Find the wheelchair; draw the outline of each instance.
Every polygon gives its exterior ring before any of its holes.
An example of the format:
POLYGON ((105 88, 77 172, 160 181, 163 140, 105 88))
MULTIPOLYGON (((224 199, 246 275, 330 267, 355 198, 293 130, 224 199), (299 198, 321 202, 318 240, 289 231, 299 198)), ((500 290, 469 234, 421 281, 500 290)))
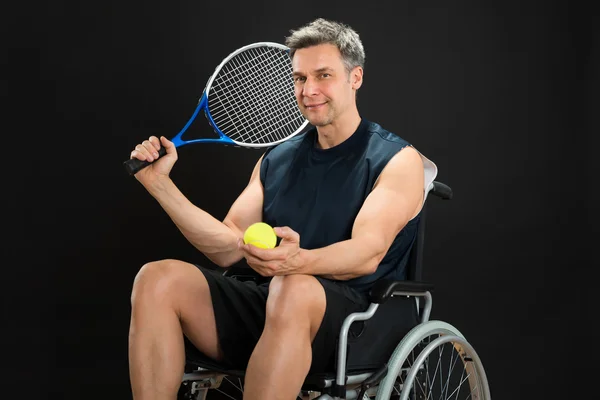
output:
MULTIPOLYGON (((432 284, 422 281, 422 259, 424 243, 426 201, 419 221, 416 241, 413 245, 407 267, 408 275, 405 281, 379 280, 370 291, 370 304, 367 310, 351 314, 345 319, 338 338, 336 368, 329 373, 309 374, 306 378, 297 399, 310 399, 331 400, 336 399, 415 400, 420 399, 491 400, 487 378, 480 358, 461 332, 449 323, 429 319, 432 306, 432 284), (356 323, 364 323, 381 313, 389 322, 394 316, 394 299, 407 297, 413 299, 417 317, 416 324, 400 337, 390 331, 381 332, 369 350, 353 349, 349 344, 350 327, 356 323), (373 356, 377 361, 357 366, 352 360, 354 354, 359 353, 362 358, 373 356)), ((243 398, 243 385, 244 371, 230 370, 208 358, 189 357, 187 350, 185 371, 178 395, 178 400, 239 399, 243 398)), ((452 199, 452 189, 439 181, 433 181, 427 189, 427 193, 446 200, 452 199)), ((232 273, 226 270, 226 274, 238 279, 249 279, 242 273, 232 273)))

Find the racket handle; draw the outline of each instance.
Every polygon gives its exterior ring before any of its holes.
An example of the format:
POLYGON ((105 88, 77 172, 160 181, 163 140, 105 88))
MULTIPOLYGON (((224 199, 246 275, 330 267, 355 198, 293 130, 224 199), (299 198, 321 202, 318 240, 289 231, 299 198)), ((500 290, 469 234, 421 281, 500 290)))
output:
MULTIPOLYGON (((142 169, 146 167, 152 163, 147 161, 142 161, 136 158, 132 158, 124 162, 125 167, 129 175, 134 175, 142 169)), ((158 157, 157 159, 165 155, 166 151, 165 147, 161 147, 158 152, 158 157)))

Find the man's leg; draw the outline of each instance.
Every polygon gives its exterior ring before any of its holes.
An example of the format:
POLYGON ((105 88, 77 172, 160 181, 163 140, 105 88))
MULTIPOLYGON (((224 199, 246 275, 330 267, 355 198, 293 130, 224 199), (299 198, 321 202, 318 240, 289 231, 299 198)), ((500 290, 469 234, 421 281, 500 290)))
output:
POLYGON ((264 330, 249 360, 245 381, 244 399, 249 400, 267 399, 272 400, 294 400, 300 391, 303 382, 310 368, 312 356, 312 342, 322 322, 326 306, 326 297, 323 287, 316 278, 306 275, 289 275, 291 276, 274 277, 270 284, 266 308, 266 320, 264 330))
POLYGON ((131 300, 132 308, 129 338, 129 358, 130 374, 133 396, 135 400, 175 400, 184 371, 185 355, 183 337, 184 333, 196 347, 208 356, 218 360, 222 357, 219 351, 214 313, 208 284, 203 274, 196 266, 176 260, 165 260, 145 264, 135 278, 131 300))

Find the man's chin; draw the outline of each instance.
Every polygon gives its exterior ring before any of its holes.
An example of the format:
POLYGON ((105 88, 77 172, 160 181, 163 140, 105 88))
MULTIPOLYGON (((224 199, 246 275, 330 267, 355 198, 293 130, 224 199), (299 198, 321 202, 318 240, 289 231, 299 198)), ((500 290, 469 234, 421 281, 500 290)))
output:
POLYGON ((304 116, 308 120, 310 124, 314 126, 319 127, 325 126, 330 124, 331 122, 330 118, 312 118, 304 116))

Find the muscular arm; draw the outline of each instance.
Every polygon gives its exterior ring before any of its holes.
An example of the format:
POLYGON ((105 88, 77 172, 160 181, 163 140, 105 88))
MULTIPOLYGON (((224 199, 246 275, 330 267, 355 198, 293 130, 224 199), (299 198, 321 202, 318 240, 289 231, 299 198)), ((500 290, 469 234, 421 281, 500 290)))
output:
POLYGON ((423 165, 420 154, 411 147, 407 147, 394 156, 384 169, 362 207, 354 223, 351 239, 336 243, 326 247, 312 250, 300 250, 301 266, 296 273, 319 275, 338 280, 346 280, 373 273, 387 252, 395 237, 418 212, 422 203, 424 190, 423 165))
POLYGON ((162 179, 154 183, 148 190, 159 203, 189 242, 216 264, 223 267, 229 266, 243 258, 238 246, 238 240, 243 237, 243 233, 249 225, 262 220, 263 191, 259 175, 261 157, 256 164, 248 185, 233 204, 223 222, 218 220, 189 201, 181 192, 170 179, 162 179))

